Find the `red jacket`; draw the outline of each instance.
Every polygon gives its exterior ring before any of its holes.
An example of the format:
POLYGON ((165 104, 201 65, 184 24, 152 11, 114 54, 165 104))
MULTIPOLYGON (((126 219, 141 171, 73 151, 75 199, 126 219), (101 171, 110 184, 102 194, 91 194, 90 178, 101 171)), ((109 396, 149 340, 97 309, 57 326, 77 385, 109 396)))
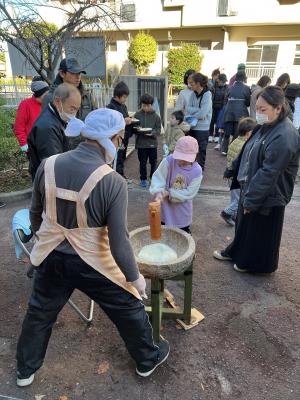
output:
POLYGON ((16 114, 16 118, 14 128, 15 134, 20 146, 23 146, 27 144, 27 138, 33 125, 33 124, 41 112, 43 106, 36 100, 34 96, 30 98, 26 99, 21 102, 19 106, 16 114))

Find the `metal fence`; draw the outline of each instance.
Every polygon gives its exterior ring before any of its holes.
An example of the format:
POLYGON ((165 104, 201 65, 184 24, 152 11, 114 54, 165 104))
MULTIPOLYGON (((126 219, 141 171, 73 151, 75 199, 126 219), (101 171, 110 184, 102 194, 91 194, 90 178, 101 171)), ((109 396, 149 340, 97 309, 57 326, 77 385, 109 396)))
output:
MULTIPOLYGON (((32 93, 30 88, 30 84, 0 84, 0 97, 3 101, 7 107, 18 107, 21 101, 32 96, 32 93)), ((83 84, 86 90, 91 91, 92 95, 95 104, 98 108, 105 107, 109 103, 111 98, 113 94, 113 87, 109 86, 105 86, 101 84, 97 83, 91 83, 87 84, 83 84)))
POLYGON ((245 70, 248 79, 258 81, 261 76, 266 75, 270 77, 273 80, 275 73, 276 65, 251 65, 247 64, 246 67, 246 72, 245 70))
MULTIPOLYGON (((120 76, 117 81, 125 81, 129 88, 130 92, 127 102, 127 107, 129 112, 136 112, 140 106, 140 98, 142 94, 147 93, 151 94, 157 102, 158 108, 156 111, 160 113, 163 125, 166 125, 167 115, 168 81, 166 77, 158 77, 120 76)), ((32 96, 30 84, 9 83, 0 84, 0 98, 7 108, 8 107, 17 108, 21 101, 32 96)), ((84 83, 85 89, 91 92, 94 103, 97 108, 106 107, 113 95, 113 86, 104 85, 99 82, 93 82, 91 83, 84 83)))

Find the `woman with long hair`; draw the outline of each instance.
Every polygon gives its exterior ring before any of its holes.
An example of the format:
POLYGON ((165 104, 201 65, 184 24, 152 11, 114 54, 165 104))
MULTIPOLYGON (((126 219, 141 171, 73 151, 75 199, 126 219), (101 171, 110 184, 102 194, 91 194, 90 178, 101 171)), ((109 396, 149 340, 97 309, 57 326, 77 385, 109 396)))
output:
POLYGON ((256 119, 258 124, 251 137, 245 144, 235 164, 235 169, 234 179, 236 188, 241 187, 241 193, 234 240, 224 251, 214 251, 214 257, 221 260, 232 260, 234 264, 234 269, 239 272, 270 273, 276 270, 278 266, 279 252, 285 209, 292 196, 296 176, 299 164, 300 146, 300 137, 297 131, 287 117, 288 113, 286 101, 282 89, 276 86, 268 86, 259 94, 256 105, 256 119))

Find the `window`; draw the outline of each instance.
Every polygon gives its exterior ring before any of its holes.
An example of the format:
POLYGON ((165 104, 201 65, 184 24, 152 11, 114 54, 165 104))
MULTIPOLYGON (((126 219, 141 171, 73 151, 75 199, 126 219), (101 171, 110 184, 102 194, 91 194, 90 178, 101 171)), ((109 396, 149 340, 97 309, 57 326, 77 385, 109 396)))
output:
POLYGON ((292 64, 296 65, 300 65, 300 44, 297 44, 296 47, 295 54, 294 63, 292 64))
POLYGON ((107 47, 107 51, 114 52, 118 51, 117 50, 117 42, 110 42, 112 43, 108 43, 107 47))
POLYGON ((278 49, 279 45, 255 45, 253 46, 249 46, 248 48, 247 59, 247 64, 276 64, 277 58, 278 49))
POLYGON ((158 51, 168 51, 170 48, 170 44, 168 43, 158 43, 158 51))
POLYGON ((218 8, 217 12, 218 16, 227 16, 228 14, 228 0, 219 0, 218 3, 218 8))
POLYGON ((136 12, 135 8, 135 4, 131 3, 133 4, 122 4, 121 7, 121 22, 135 22, 135 12, 136 12))

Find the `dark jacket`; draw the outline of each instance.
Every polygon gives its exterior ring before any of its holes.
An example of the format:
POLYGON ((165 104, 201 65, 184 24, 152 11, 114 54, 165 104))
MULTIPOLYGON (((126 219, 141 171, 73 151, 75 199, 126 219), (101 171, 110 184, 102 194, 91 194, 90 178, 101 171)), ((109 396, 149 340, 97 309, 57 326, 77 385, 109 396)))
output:
POLYGON ((226 101, 224 120, 225 122, 234 121, 239 121, 240 118, 250 116, 247 108, 250 104, 251 95, 251 91, 249 87, 242 82, 236 81, 233 86, 229 88, 227 93, 225 103, 226 101))
MULTIPOLYGON (((300 146, 300 138, 296 130, 288 118, 284 118, 283 120, 269 126, 268 125, 258 126, 254 129, 251 137, 248 142, 252 142, 252 147, 249 154, 247 179, 243 189, 244 193, 243 206, 252 211, 259 211, 278 206, 286 206, 289 202, 292 196, 295 180, 299 166, 300 146)), ((234 174, 234 182, 237 175, 240 162, 245 146, 244 146, 238 158, 233 162, 234 174)), ((233 181, 234 187, 232 189, 238 187, 233 181)))
MULTIPOLYGON (((129 117, 127 106, 124 104, 119 103, 118 101, 113 98, 112 98, 110 102, 107 106, 107 108, 115 110, 119 112, 123 115, 124 119, 128 117, 129 117)), ((129 138, 132 136, 133 132, 133 125, 131 124, 125 126, 125 138, 129 138)))
POLYGON ((55 154, 62 153, 69 150, 68 140, 64 133, 64 131, 66 124, 60 117, 54 105, 50 104, 40 115, 33 125, 28 138, 29 154, 29 169, 33 179, 34 179, 38 167, 43 159, 55 154))
POLYGON ((135 148, 156 148, 158 144, 157 137, 161 132, 161 120, 158 114, 153 110, 147 113, 140 109, 134 116, 140 121, 140 126, 144 128, 152 128, 152 131, 147 135, 141 132, 136 134, 135 148))
POLYGON ((225 95, 226 95, 228 89, 228 85, 217 85, 217 83, 214 87, 213 97, 212 98, 213 104, 213 108, 216 109, 220 109, 223 107, 225 99, 225 95))
MULTIPOLYGON (((83 84, 80 82, 78 89, 80 91, 81 95, 81 106, 76 116, 83 121, 88 114, 96 108, 93 101, 91 93, 89 91, 85 90, 83 84)), ((58 74, 55 79, 49 90, 48 94, 43 98, 42 105, 42 109, 45 109, 47 105, 53 101, 53 96, 54 92, 57 87, 58 86, 63 83, 63 80, 59 74, 58 74)))

